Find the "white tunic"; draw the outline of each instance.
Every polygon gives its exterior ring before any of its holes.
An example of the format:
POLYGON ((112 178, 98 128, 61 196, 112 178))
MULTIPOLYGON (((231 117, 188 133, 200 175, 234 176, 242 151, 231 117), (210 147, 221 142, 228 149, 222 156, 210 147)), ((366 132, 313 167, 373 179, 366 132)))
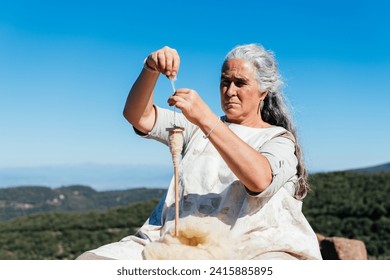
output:
MULTIPOLYGON (((176 114, 176 125, 186 128, 183 134, 184 140, 183 155, 179 168, 180 212, 180 219, 192 216, 201 217, 214 217, 217 221, 229 226, 231 235, 234 239, 234 246, 238 259, 258 259, 265 258, 274 252, 286 253, 298 259, 321 259, 317 238, 315 234, 302 213, 302 202, 294 199, 295 186, 297 179, 296 172, 297 160, 294 153, 295 147, 291 134, 281 127, 255 128, 224 122, 235 134, 266 157, 269 161, 272 169, 273 177, 271 185, 262 193, 252 196, 245 187, 232 172, 209 140, 203 138, 203 132, 196 126, 192 124, 181 114, 176 114)), ((150 217, 135 236, 129 236, 118 242, 101 247, 91 252, 104 256, 119 259, 140 259, 143 246, 147 243, 158 239, 174 226, 175 208, 174 183, 172 179, 166 195, 160 202, 150 217)), ((157 118, 155 126, 149 134, 144 137, 155 139, 168 145, 168 132, 166 128, 173 126, 173 112, 157 107, 157 118)))

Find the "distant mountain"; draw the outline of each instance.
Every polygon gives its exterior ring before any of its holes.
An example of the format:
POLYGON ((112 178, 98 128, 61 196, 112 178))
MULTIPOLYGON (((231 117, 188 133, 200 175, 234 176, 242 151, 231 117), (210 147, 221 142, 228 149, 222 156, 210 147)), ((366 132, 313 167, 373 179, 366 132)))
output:
MULTIPOLYGON (((31 211, 44 211, 52 209, 66 209, 64 211, 74 211, 70 209, 90 209, 87 207, 108 206, 123 202, 132 204, 125 206, 113 207, 107 210, 97 211, 87 213, 55 213, 51 212, 12 219, 8 221, 0 221, 0 259, 73 259, 83 252, 111 242, 115 242, 130 234, 134 233, 145 221, 157 203, 155 199, 135 204, 131 203, 132 199, 140 200, 150 197, 163 195, 164 189, 136 189, 125 191, 97 192, 89 187, 83 186, 72 186, 55 189, 51 189, 44 187, 24 187, 0 190, 0 205, 9 206, 0 208, 0 213, 17 209, 24 215, 31 211)), ((335 172, 311 174, 309 178, 312 190, 305 199, 303 205, 303 212, 315 232, 331 237, 340 237, 360 240, 364 242, 370 259, 390 259, 390 172, 366 173, 358 173, 342 171, 335 172)))
MULTIPOLYGON (((39 213, 50 212, 79 212, 100 210, 104 210, 116 206, 122 206, 131 204, 137 202, 153 199, 160 199, 169 183, 169 177, 172 176, 170 169, 165 167, 125 166, 116 166, 87 165, 78 167, 60 168, 56 167, 33 170, 33 168, 25 169, 23 174, 28 177, 29 174, 51 174, 59 180, 61 173, 64 179, 61 182, 67 181, 68 177, 79 178, 82 182, 91 180, 109 185, 108 179, 112 179, 117 187, 115 191, 99 191, 94 184, 92 189, 88 184, 70 184, 66 187, 51 188, 37 184, 20 184, 19 187, 11 187, 1 188, 1 182, 7 181, 6 173, 12 177, 17 177, 20 170, 11 170, 0 169, 0 220, 8 220, 16 217, 39 213), (153 184, 149 185, 145 183, 155 180, 162 182, 164 181, 166 188, 161 188, 157 187, 153 188, 134 188, 136 182, 143 181, 145 182, 144 186, 153 186, 153 184), (132 186, 126 189, 124 183, 132 186), (152 172, 155 176, 150 176, 152 172), (73 176, 77 175, 82 177, 73 176)), ((374 174, 384 172, 390 172, 390 163, 375 166, 344 171, 364 174, 374 174)), ((102 185, 96 184, 101 187, 102 185)))
MULTIPOLYGON (((171 180, 173 172, 173 168, 169 162, 167 165, 130 165, 90 164, 66 165, 43 166, 37 167, 0 167, 0 188, 19 186, 48 186, 53 188, 72 185, 82 185, 91 186, 96 190, 100 191, 111 190, 121 190, 140 187, 141 186, 157 188, 167 188, 171 180)), ((347 171, 360 172, 377 172, 390 170, 390 163, 372 167, 362 168, 347 171)), ((312 171, 310 174, 320 173, 312 171)))
POLYGON ((354 169, 348 170, 347 171, 359 173, 375 173, 386 172, 390 171, 390 162, 383 164, 374 166, 363 168, 354 169))
POLYGON ((110 190, 126 189, 143 186, 159 188, 165 188, 169 185, 173 172, 173 168, 170 164, 164 165, 148 165, 92 164, 79 164, 77 165, 61 165, 30 167, 18 167, 0 168, 0 188, 4 187, 25 186, 44 186, 57 187, 78 184, 90 186, 99 191, 110 190))
POLYGON ((82 212, 100 210, 105 210, 117 206, 122 206, 131 204, 136 202, 147 201, 153 199, 160 199, 165 192, 165 189, 140 188, 134 189, 110 191, 103 191, 99 192, 87 186, 76 185, 63 187, 52 189, 47 187, 33 186, 6 188, 0 189, 0 220, 8 220, 16 217, 25 216, 38 213, 51 212, 82 212))

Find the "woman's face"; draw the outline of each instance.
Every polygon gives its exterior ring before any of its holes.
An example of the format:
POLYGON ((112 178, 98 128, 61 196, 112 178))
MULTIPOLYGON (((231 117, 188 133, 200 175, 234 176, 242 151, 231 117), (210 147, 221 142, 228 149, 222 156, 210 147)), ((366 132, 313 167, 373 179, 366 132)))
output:
POLYGON ((254 76, 255 70, 251 63, 238 59, 231 59, 224 64, 222 71, 220 84, 221 106, 229 122, 253 127, 257 127, 262 123, 259 108, 261 100, 265 97, 266 93, 260 93, 259 89, 259 85, 254 76))

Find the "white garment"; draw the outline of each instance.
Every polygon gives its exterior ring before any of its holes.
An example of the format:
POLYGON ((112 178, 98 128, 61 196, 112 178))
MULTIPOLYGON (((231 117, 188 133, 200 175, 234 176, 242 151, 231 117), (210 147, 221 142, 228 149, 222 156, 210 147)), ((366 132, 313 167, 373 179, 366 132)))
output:
MULTIPOLYGON (((203 132, 196 126, 192 124, 181 114, 176 114, 176 125, 184 127, 184 140, 183 155, 179 168, 180 210, 180 219, 190 216, 203 217, 212 217, 230 227, 230 235, 234 237, 234 244, 238 259, 251 259, 262 258, 262 255, 272 252, 278 252, 287 253, 299 259, 321 259, 317 238, 301 211, 302 203, 294 198, 295 186, 297 179, 296 172, 297 160, 294 153, 295 147, 291 134, 283 128, 274 126, 267 128, 252 128, 225 122, 228 127, 238 136, 268 159, 272 168, 273 178, 271 185, 264 191, 257 195, 251 195, 230 169, 209 140, 203 138, 203 132)), ((92 251, 96 254, 103 256, 120 259, 128 259, 141 258, 142 246, 151 241, 157 240, 174 226, 175 205, 174 184, 172 179, 166 197, 162 199, 150 217, 135 236, 129 236, 118 242, 104 246, 92 251)), ((144 137, 155 139, 168 145, 168 132, 166 128, 173 126, 173 112, 157 107, 157 113, 156 124, 150 133, 144 137)))

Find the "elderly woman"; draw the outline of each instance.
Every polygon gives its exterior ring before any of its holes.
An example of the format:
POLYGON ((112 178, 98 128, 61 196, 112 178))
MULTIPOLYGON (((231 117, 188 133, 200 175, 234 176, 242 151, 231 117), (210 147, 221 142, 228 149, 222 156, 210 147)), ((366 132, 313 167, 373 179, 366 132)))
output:
MULTIPOLYGON (((172 79, 179 72, 180 58, 176 50, 165 47, 150 54, 145 61, 143 69, 130 91, 124 110, 124 115, 138 135, 168 144, 168 135, 167 128, 174 124, 184 128, 182 159, 179 168, 179 178, 181 193, 180 219, 191 216, 202 217, 211 217, 228 226, 227 235, 232 236, 236 259, 321 259, 320 253, 316 236, 301 211, 302 201, 309 189, 306 172, 303 161, 300 146, 280 88, 282 83, 277 70, 277 66, 272 54, 259 45, 251 44, 236 47, 228 53, 222 66, 220 85, 221 106, 225 115, 221 118, 212 111, 195 90, 186 88, 179 88, 168 100, 169 106, 175 106, 181 110, 183 114, 175 114, 169 110, 157 107, 153 102, 153 92, 160 73, 172 79)), ((172 182, 168 189, 167 193, 146 222, 136 234, 83 254, 78 259, 142 259, 142 252, 145 245, 160 238, 172 228, 175 216, 174 201, 174 187, 172 182)))

